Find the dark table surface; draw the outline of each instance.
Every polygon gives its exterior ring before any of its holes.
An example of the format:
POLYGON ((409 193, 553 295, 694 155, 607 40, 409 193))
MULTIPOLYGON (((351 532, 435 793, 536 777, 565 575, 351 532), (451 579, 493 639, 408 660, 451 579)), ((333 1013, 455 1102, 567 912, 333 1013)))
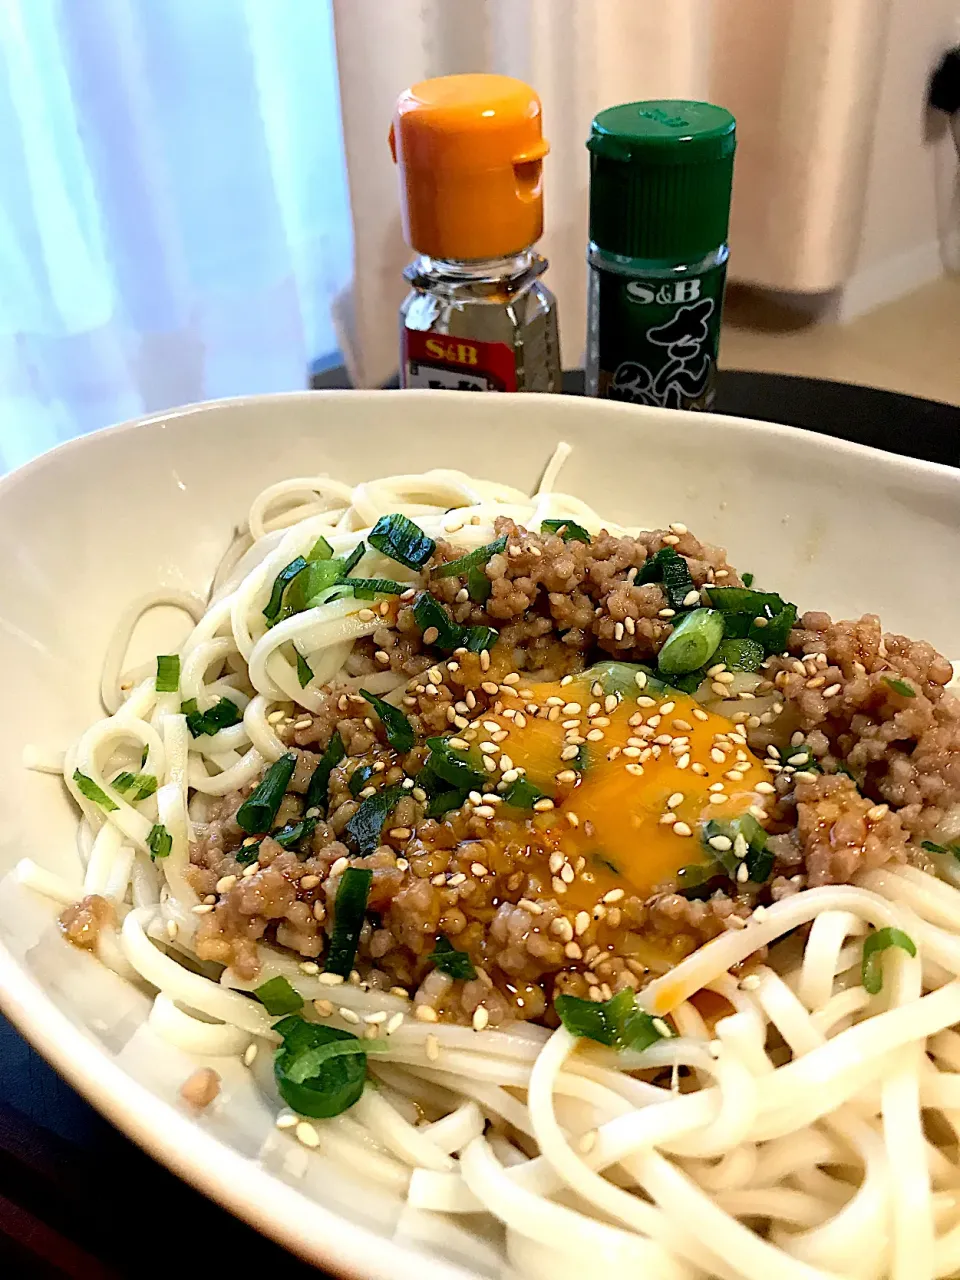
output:
MULTIPOLYGON (((143 1214, 162 1210, 165 1221, 176 1222, 185 1239, 217 1240, 218 1249, 252 1269, 269 1266, 271 1276, 298 1277, 316 1273, 197 1193, 152 1160, 96 1113, 29 1046, 0 1016, 0 1272, 12 1276, 82 1277, 87 1280, 145 1274, 143 1214)), ((717 412, 770 420, 930 461, 960 466, 960 407, 848 384, 758 373, 723 371, 718 380, 717 412)), ((315 387, 348 386, 342 369, 317 376, 315 387)), ((582 393, 582 372, 565 374, 565 392, 582 393)))

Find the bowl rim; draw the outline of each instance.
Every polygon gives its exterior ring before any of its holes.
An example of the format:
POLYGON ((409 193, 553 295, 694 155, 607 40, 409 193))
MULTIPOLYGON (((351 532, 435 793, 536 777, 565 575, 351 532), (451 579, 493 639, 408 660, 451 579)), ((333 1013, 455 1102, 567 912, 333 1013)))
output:
MULTIPOLYGON (((69 1084, 128 1137, 195 1188, 298 1256, 355 1280, 476 1280, 476 1273, 342 1217, 245 1156, 132 1077, 61 1010, 0 939, 0 1008, 23 1036, 69 1084)), ((296 404, 320 406, 326 401, 397 400, 397 391, 328 389, 281 392, 196 402, 123 422, 62 442, 0 478, 0 498, 28 477, 66 460, 74 451, 90 448, 92 440, 117 436, 218 409, 296 404)), ((788 440, 800 429, 809 445, 869 462, 883 471, 945 481, 960 493, 960 468, 905 456, 795 427, 726 415, 709 415, 720 429, 788 440)), ((551 395, 543 398, 571 406, 560 412, 571 415, 589 405, 585 412, 661 416, 664 410, 582 397, 551 395)), ((460 396, 454 391, 415 390, 402 392, 417 399, 460 396)), ((527 403, 527 395, 506 392, 496 403, 527 403)))

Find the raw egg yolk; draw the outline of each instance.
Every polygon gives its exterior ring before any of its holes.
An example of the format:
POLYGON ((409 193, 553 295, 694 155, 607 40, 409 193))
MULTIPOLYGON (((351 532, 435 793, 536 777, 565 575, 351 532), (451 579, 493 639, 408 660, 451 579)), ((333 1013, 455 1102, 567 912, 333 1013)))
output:
POLYGON ((551 867, 550 884, 570 908, 590 907, 605 898, 612 903, 627 893, 643 896, 675 884, 681 868, 696 864, 714 865, 703 842, 703 824, 752 814, 762 826, 768 817, 764 805, 773 789, 763 764, 749 751, 743 727, 707 711, 687 695, 661 688, 648 692, 634 683, 633 667, 627 688, 621 678, 616 692, 604 692, 610 685, 587 672, 565 684, 501 685, 503 711, 484 715, 464 736, 483 754, 490 775, 509 781, 520 774, 551 798, 535 805, 535 822, 551 867))

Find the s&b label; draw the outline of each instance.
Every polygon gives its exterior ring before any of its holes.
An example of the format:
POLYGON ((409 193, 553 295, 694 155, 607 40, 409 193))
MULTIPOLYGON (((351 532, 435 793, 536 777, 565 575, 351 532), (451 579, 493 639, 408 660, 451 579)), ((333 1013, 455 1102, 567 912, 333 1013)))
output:
POLYGON ((598 273, 598 394, 603 397, 659 407, 711 410, 715 399, 714 384, 726 266, 724 262, 700 274, 666 280, 662 277, 630 278, 601 269, 598 273))
POLYGON ((403 329, 402 336, 401 382, 403 387, 474 391, 517 391, 516 359, 512 348, 503 343, 483 342, 441 334, 403 329))

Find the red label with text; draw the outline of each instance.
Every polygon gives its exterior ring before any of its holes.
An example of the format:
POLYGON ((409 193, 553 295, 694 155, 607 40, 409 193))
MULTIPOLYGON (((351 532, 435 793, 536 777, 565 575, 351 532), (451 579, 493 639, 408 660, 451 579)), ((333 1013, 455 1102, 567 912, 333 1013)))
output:
POLYGON ((403 366, 401 373, 404 387, 455 390, 508 392, 517 390, 516 362, 513 349, 505 343, 483 342, 430 332, 403 330, 403 366))

